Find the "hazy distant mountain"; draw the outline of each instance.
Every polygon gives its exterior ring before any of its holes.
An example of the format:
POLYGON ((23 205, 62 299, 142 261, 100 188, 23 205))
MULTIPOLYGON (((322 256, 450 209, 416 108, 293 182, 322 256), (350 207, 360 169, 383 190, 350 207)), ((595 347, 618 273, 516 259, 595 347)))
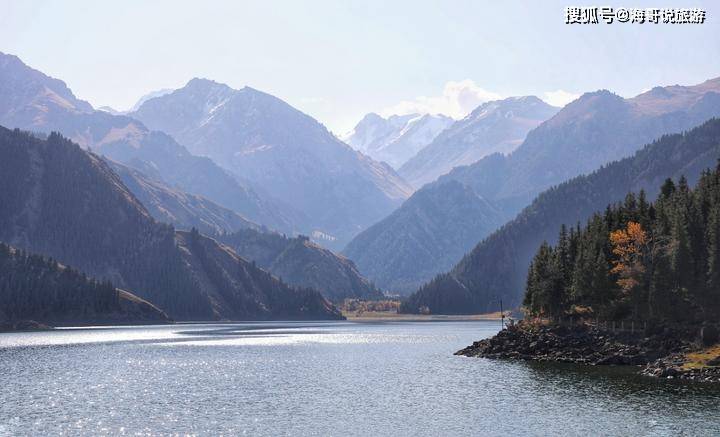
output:
POLYGON ((204 234, 231 233, 243 229, 260 229, 258 225, 246 219, 234 211, 225 208, 200 196, 186 193, 168 186, 161 181, 153 179, 133 168, 108 160, 109 164, 115 173, 119 175, 125 185, 147 209, 155 220, 173 225, 177 229, 189 230, 194 227, 204 234))
POLYGON ((170 93, 174 91, 174 90, 169 88, 162 89, 150 92, 142 96, 133 106, 127 113, 133 112, 137 110, 147 101, 153 98, 162 96, 170 93))
POLYGON ((392 115, 386 119, 374 113, 369 113, 362 119, 352 131, 343 137, 344 141, 353 147, 377 160, 386 162, 394 168, 399 168, 426 146, 432 142, 436 136, 454 122, 451 118, 440 114, 436 115, 426 114, 392 115))
MULTIPOLYGON (((693 87, 679 87, 657 88, 633 99, 624 99, 606 91, 586 94, 559 111, 556 115, 529 133, 522 145, 509 155, 492 154, 469 166, 458 167, 432 184, 416 192, 408 202, 419 196, 431 196, 430 192, 442 192, 442 185, 459 182, 479 197, 490 203, 498 212, 502 222, 512 218, 544 189, 585 172, 589 172, 612 160, 626 156, 643 145, 669 132, 679 132, 693 127, 714 116, 720 115, 720 94, 712 91, 720 82, 715 80, 693 87)), ((418 218, 398 216, 381 221, 376 227, 382 229, 393 223, 394 239, 384 233, 364 232, 347 246, 345 253, 356 262, 362 273, 380 286, 408 281, 412 272, 424 272, 428 269, 420 262, 415 263, 415 252, 397 249, 415 245, 417 241, 423 241, 428 252, 435 252, 436 259, 452 259, 444 255, 447 251, 433 239, 411 232, 418 218), (408 264, 406 269, 382 267, 394 265, 398 256, 408 264)), ((459 238, 460 227, 455 224, 456 217, 439 214, 433 204, 426 207, 422 203, 415 203, 416 216, 434 218, 439 238, 459 238)), ((491 232, 497 224, 488 223, 473 234, 474 241, 465 241, 464 249, 468 250, 491 232)), ((625 186, 620 192, 625 193, 630 189, 625 186)))
MULTIPOLYGON (((149 131, 139 122, 131 119, 114 117, 110 122, 120 124, 120 128, 110 128, 105 136, 92 142, 94 151, 139 170, 143 173, 166 182, 169 186, 176 187, 185 192, 199 195, 234 211, 254 222, 285 232, 293 232, 300 229, 304 220, 302 214, 267 196, 263 196, 216 164, 210 158, 194 156, 167 134, 155 131, 149 131)), ((99 126, 99 118, 96 112, 89 124, 99 126)))
POLYGON ((97 108, 97 110, 109 113, 113 115, 125 115, 132 112, 136 111, 144 102, 153 98, 161 96, 169 93, 173 91, 173 89, 167 88, 150 92, 144 95, 128 110, 117 110, 112 107, 108 106, 102 106, 97 108))
POLYGON ((447 173, 455 167, 471 164, 490 154, 497 153, 508 154, 521 144, 529 131, 554 115, 560 109, 549 105, 533 95, 524 97, 513 97, 502 100, 484 103, 463 119, 454 123, 408 161, 399 169, 399 173, 410 183, 417 188, 447 173))
POLYGON ((553 117, 530 132, 521 146, 506 157, 489 156, 472 165, 458 168, 442 178, 457 180, 473 187, 476 192, 487 199, 503 204, 507 213, 516 213, 530 202, 538 193, 551 186, 581 174, 591 172, 606 163, 630 155, 644 144, 669 133, 680 132, 698 125, 712 117, 720 115, 720 78, 694 86, 657 87, 634 98, 626 99, 606 91, 587 93, 565 107, 553 117))
POLYGON ((94 108, 88 103, 76 98, 64 82, 47 76, 40 72, 29 68, 17 57, 0 52, 0 112, 4 124, 9 124, 16 120, 23 123, 29 118, 35 119, 37 124, 53 120, 57 113, 69 111, 76 113, 92 112, 94 108))
POLYGON ((49 77, 25 65, 17 57, 0 53, 0 125, 47 133, 57 131, 72 139, 84 147, 90 148, 107 156, 114 160, 138 169, 144 173, 189 193, 200 195, 240 214, 255 222, 286 232, 295 232, 303 218, 301 214, 278 202, 261 196, 207 158, 194 156, 169 136, 160 132, 151 132, 140 122, 129 117, 113 115, 107 112, 93 110, 88 103, 76 98, 63 82, 49 77))
POLYGON ((103 106, 96 109, 99 111, 101 111, 106 112, 113 115, 122 115, 122 112, 115 109, 109 106, 103 106))
POLYGON ((167 315, 151 304, 128 292, 114 288, 112 284, 99 282, 88 278, 76 270, 41 256, 30 254, 0 243, 0 330, 11 328, 21 322, 32 321, 50 325, 151 323, 169 322, 167 315))
POLYGON ((0 240, 16 247, 52 257, 62 263, 76 267, 96 278, 107 278, 117 286, 129 290, 161 308, 174 318, 182 320, 296 318, 339 318, 339 313, 315 290, 291 288, 241 258, 233 252, 197 232, 176 231, 169 225, 157 223, 105 162, 55 133, 42 140, 20 131, 0 128, 0 206, 0 240))
POLYGON ((341 302, 347 298, 370 299, 380 299, 384 295, 359 273, 353 262, 313 243, 306 237, 302 236, 291 238, 275 233, 260 232, 252 229, 245 229, 233 234, 218 236, 219 241, 231 247, 243 258, 256 262, 258 266, 269 271, 293 286, 308 287, 318 290, 327 298, 335 302, 341 302))
POLYGON ((471 188, 456 182, 443 184, 431 184, 417 192, 392 214, 355 237, 343 252, 355 261, 363 274, 368 276, 380 287, 389 291, 408 294, 440 272, 446 271, 456 263, 482 238, 494 230, 502 223, 500 214, 493 206, 473 192, 471 188))
POLYGON ((542 241, 555 242, 560 225, 582 223, 595 212, 602 212, 608 204, 623 201, 628 191, 646 190, 648 199, 653 199, 665 178, 671 177, 676 179, 684 174, 693 185, 703 170, 716 166, 720 157, 720 120, 714 119, 686 133, 667 136, 647 146, 632 156, 605 166, 586 176, 580 176, 544 192, 514 219, 480 243, 448 273, 440 275, 412 295, 404 306, 404 311, 415 312, 422 306, 428 306, 433 313, 472 313, 496 311, 501 297, 507 307, 519 305, 522 297, 529 264, 542 241))
POLYGON ((164 96, 154 98, 144 103, 133 115, 152 129, 161 130, 170 134, 196 154, 210 157, 225 168, 301 212, 308 217, 313 231, 319 231, 336 238, 334 246, 342 245, 358 232, 387 214, 409 196, 411 188, 389 167, 355 151, 332 135, 323 125, 277 98, 248 87, 238 90, 206 79, 193 79, 184 87, 164 96))

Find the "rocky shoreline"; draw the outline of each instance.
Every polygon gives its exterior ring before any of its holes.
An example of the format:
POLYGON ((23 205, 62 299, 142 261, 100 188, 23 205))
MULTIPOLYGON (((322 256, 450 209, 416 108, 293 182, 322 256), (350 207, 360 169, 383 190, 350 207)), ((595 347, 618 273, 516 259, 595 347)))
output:
POLYGON ((455 353, 455 355, 496 359, 517 359, 539 361, 549 361, 590 365, 622 365, 643 366, 640 374, 648 376, 671 379, 675 378, 708 382, 720 382, 720 358, 714 358, 713 352, 720 354, 720 346, 708 353, 697 340, 698 329, 691 326, 657 327, 649 331, 632 332, 614 332, 583 324, 571 325, 549 325, 521 323, 503 330, 493 337, 481 340, 455 353))

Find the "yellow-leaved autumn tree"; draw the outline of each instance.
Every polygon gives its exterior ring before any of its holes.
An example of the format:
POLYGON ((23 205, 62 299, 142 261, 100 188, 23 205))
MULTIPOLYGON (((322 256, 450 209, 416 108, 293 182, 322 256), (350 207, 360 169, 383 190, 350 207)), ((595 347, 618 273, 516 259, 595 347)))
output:
POLYGON ((611 272, 619 275, 618 284, 626 295, 630 295, 635 288, 641 283, 645 270, 643 262, 643 257, 646 252, 648 244, 648 238, 647 234, 639 223, 631 221, 627 224, 626 229, 621 229, 610 233, 610 240, 613 246, 612 252, 619 258, 613 261, 614 266, 611 272))

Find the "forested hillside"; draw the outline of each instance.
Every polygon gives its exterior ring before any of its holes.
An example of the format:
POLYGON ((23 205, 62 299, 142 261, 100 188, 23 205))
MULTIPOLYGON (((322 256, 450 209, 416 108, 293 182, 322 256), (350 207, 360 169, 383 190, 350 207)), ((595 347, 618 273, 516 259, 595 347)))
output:
POLYGON ((608 319, 631 318, 635 320, 653 319, 683 321, 716 319, 720 314, 720 160, 717 169, 703 173, 695 189, 690 188, 684 176, 676 183, 670 178, 662 185, 658 199, 653 204, 647 201, 644 192, 628 194, 623 203, 609 206, 604 213, 597 213, 582 227, 561 228, 557 245, 542 244, 532 261, 528 273, 524 305, 531 314, 554 318, 576 313, 608 319))
POLYGON ((318 290, 327 298, 334 302, 342 302, 345 298, 364 299, 383 299, 383 293, 359 273, 352 261, 317 245, 304 236, 291 238, 277 233, 263 232, 252 229, 244 229, 235 233, 216 236, 218 240, 229 246, 242 257, 255 263, 293 286, 308 287, 318 290))
POLYGON ((563 223, 573 226, 578 222, 587 220, 594 212, 623 199, 628 191, 646 190, 648 199, 654 199, 662 182, 667 177, 678 178, 685 174, 691 184, 698 180, 703 170, 713 166, 720 155, 720 120, 714 119, 686 133, 666 136, 642 149, 633 156, 610 164, 586 176, 580 176, 542 193, 514 219, 482 241, 449 272, 438 276, 409 298, 403 307, 403 311, 414 312, 426 306, 434 313, 471 313, 497 310, 500 297, 509 305, 519 305, 522 299, 527 268, 542 241, 555 241, 557 230, 563 223))
POLYGON ((54 325, 60 324, 141 323, 165 322, 170 320, 163 312, 151 304, 127 292, 117 289, 109 282, 99 282, 69 267, 64 266, 51 259, 27 253, 0 242, 0 325, 29 320, 54 325))
POLYGON ((443 184, 429 184, 416 193, 388 217, 359 234, 348 244, 343 253, 356 262, 362 273, 383 289, 396 293, 407 295, 440 272, 449 270, 479 241, 502 224, 502 217, 497 208, 475 193, 473 189, 452 180, 443 184))
POLYGON ((0 240, 22 249, 50 256, 67 265, 71 265, 96 278, 108 279, 121 288, 128 289, 163 309, 175 319, 336 318, 340 315, 318 292, 291 288, 199 233, 176 232, 171 226, 156 222, 104 161, 54 132, 44 141, 20 131, 0 128, 0 205, 0 240))
POLYGON ((178 229, 189 230, 194 227, 204 234, 225 233, 231 233, 241 229, 252 228, 260 228, 260 226, 248 220, 239 214, 221 206, 201 196, 190 194, 169 186, 160 180, 148 176, 136 169, 113 161, 108 160, 108 163, 116 174, 121 178, 124 184, 138 199, 153 217, 159 222, 171 224, 178 229))

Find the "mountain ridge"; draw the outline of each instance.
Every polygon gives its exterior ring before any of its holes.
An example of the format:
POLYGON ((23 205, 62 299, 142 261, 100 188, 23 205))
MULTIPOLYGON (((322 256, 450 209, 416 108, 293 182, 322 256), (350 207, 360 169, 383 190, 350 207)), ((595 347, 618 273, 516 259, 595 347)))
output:
POLYGON ((417 192, 400 207, 387 217, 356 236, 343 251, 345 255, 354 260, 362 273, 366 275, 380 287, 389 291, 404 294, 411 292, 438 273, 453 266, 475 243, 502 223, 502 216, 498 210, 469 187, 457 182, 442 184, 430 184, 417 192))
POLYGON ((385 119, 376 113, 367 113, 352 131, 342 137, 347 144, 379 161, 383 161, 398 169, 421 150, 432 142, 434 138, 453 123, 452 118, 439 114, 419 114, 393 115, 385 119))
POLYGON ((424 306, 436 313, 466 313, 495 311, 501 297, 508 306, 518 305, 522 297, 523 283, 529 263, 542 241, 555 242, 557 229, 563 224, 571 226, 588 219, 591 215, 609 205, 623 200, 628 191, 638 192, 644 189, 649 200, 655 196, 662 182, 669 177, 678 178, 683 174, 692 185, 703 171, 714 166, 720 157, 720 120, 713 119, 682 134, 667 135, 647 145, 632 156, 613 162, 587 175, 579 176, 543 192, 514 219, 483 240, 450 271, 439 275, 415 292, 403 306, 403 311, 414 312, 424 306))
POLYGON ((0 183, 4 188, 0 194, 0 202, 5 206, 0 212, 0 240, 20 248, 53 257, 64 264, 72 265, 94 277, 110 280, 120 288, 126 289, 160 307, 176 320, 264 319, 273 318, 313 318, 336 319, 341 317, 335 308, 314 290, 292 288, 197 231, 175 231, 171 226, 155 222, 147 210, 127 188, 104 160, 55 133, 42 140, 22 131, 0 128, 0 183))
POLYGON ((262 189, 304 214, 309 220, 308 233, 319 231, 337 238, 336 246, 342 244, 360 230, 392 210, 411 193, 412 189, 386 164, 380 163, 352 149, 333 135, 320 123, 276 97, 249 87, 236 90, 212 80, 194 78, 185 86, 172 93, 146 101, 133 115, 151 128, 169 133, 196 154, 210 157, 235 175, 240 175, 254 186, 262 189))
POLYGON ((341 302, 345 299, 382 299, 384 295, 377 288, 361 275, 352 261, 312 242, 305 235, 291 238, 276 233, 260 232, 254 229, 245 229, 232 234, 220 235, 216 237, 219 241, 228 246, 245 259, 255 262, 262 268, 267 270, 293 286, 314 288, 319 291, 332 302, 341 302))
POLYGON ((259 225, 248 220, 237 213, 200 196, 186 193, 168 186, 160 180, 149 177, 136 169, 105 158, 113 170, 122 180, 126 187, 135 195, 156 221, 170 224, 177 228, 188 230, 194 227, 204 234, 231 233, 245 228, 260 229, 259 225))
POLYGON ((534 96, 522 96, 487 102, 480 105, 464 118, 455 122, 443 131, 398 170, 401 175, 417 188, 436 179, 450 171, 455 167, 472 164, 486 156, 496 153, 506 154, 515 150, 523 141, 530 131, 557 113, 559 109, 548 104, 534 96))
POLYGON ((126 291, 115 288, 112 284, 99 282, 89 278, 73 269, 41 256, 26 253, 0 242, 0 330, 21 326, 28 322, 57 325, 91 324, 164 323, 171 322, 166 314, 150 303, 126 291))
POLYGON ((0 125, 32 131, 40 131, 48 134, 52 131, 60 132, 85 148, 89 148, 114 160, 137 169, 146 174, 160 179, 168 185, 179 188, 186 192, 199 195, 237 212, 255 222, 286 232, 297 230, 295 222, 303 220, 296 212, 282 206, 272 199, 262 198, 253 190, 208 159, 191 155, 189 151, 165 133, 151 131, 139 121, 125 115, 115 115, 101 111, 94 111, 89 104, 76 98, 64 82, 50 77, 26 65, 17 57, 0 53, 0 125), (56 91, 46 92, 49 87, 54 87, 56 91), (60 101, 52 96, 62 96, 60 101))
MULTIPOLYGON (((543 190, 583 173, 592 172, 609 161, 618 159, 664 134, 691 128, 714 116, 720 116, 720 94, 712 87, 720 85, 720 81, 708 81, 698 86, 675 87, 667 93, 662 105, 623 98, 605 90, 585 94, 568 105, 527 134, 521 146, 507 156, 496 152, 470 165, 458 167, 417 191, 412 197, 420 196, 425 191, 440 191, 442 185, 457 182, 468 187, 499 211, 501 219, 499 225, 514 218, 543 190), (676 95, 682 96, 680 101, 674 101, 676 95)), ((400 252, 399 247, 408 247, 419 239, 429 242, 439 239, 428 238, 421 232, 412 236, 407 230, 413 229, 413 219, 408 218, 406 222, 394 224, 396 234, 407 239, 403 242, 392 236, 383 236, 372 242, 365 241, 361 244, 349 243, 345 251, 355 261, 363 274, 381 286, 400 280, 405 281, 412 277, 412 269, 386 269, 384 265, 391 265, 398 257, 411 264, 416 255, 416 251, 400 252)), ((465 244, 468 251, 494 230, 492 222, 482 228, 487 232, 472 235, 476 240, 465 244)), ((460 235, 463 231, 449 221, 436 224, 438 229, 460 235)), ((439 265, 446 265, 445 251, 438 246, 432 252, 436 254, 436 273, 440 273, 439 265)), ((434 214, 439 218, 443 217, 429 205, 426 211, 418 211, 418 215, 434 214)), ((371 234, 361 232, 356 239, 369 240, 371 234)), ((376 225, 390 227, 390 219, 385 219, 376 225)), ((504 249, 497 247, 501 255, 504 249)), ((640 95, 639 100, 648 98, 640 95)))

